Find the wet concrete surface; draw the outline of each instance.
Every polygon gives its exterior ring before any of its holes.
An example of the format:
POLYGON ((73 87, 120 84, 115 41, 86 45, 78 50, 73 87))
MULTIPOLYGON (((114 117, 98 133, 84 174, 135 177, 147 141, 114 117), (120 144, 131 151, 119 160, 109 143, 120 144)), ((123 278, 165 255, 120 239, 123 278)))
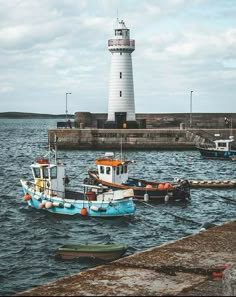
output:
POLYGON ((221 276, 224 270, 229 266, 236 262, 236 221, 233 221, 180 239, 176 241, 146 250, 94 268, 79 273, 33 289, 16 294, 18 296, 168 296, 222 296, 222 280, 221 276))

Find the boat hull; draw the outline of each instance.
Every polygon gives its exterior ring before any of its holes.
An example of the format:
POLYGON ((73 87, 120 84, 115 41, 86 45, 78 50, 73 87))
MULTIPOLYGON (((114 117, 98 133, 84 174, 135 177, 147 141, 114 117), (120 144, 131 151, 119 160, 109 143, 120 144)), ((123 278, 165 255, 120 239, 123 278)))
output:
POLYGON ((114 190, 126 189, 131 188, 134 192, 134 196, 136 199, 145 200, 145 193, 148 197, 149 200, 164 202, 176 200, 186 200, 190 199, 190 184, 186 181, 182 181, 182 184, 175 186, 171 188, 162 189, 158 189, 158 186, 160 183, 151 182, 139 179, 129 178, 127 184, 116 184, 112 183, 99 179, 96 171, 88 171, 88 173, 93 182, 97 184, 101 184, 110 188, 114 190), (138 183, 141 183, 141 186, 138 186, 138 183))
POLYGON ((67 260, 75 259, 80 258, 93 258, 105 261, 110 261, 115 260, 119 258, 124 255, 129 246, 125 245, 118 244, 104 245, 78 245, 68 244, 70 245, 65 245, 61 247, 56 250, 56 257, 60 259, 67 260))
POLYGON ((43 193, 37 192, 33 190, 33 188, 28 187, 26 181, 21 180, 21 182, 24 194, 29 194, 30 198, 28 201, 28 205, 36 209, 47 211, 51 213, 66 215, 79 215, 95 217, 110 217, 108 218, 117 217, 130 216, 135 214, 136 208, 132 198, 127 198, 118 200, 110 201, 94 201, 71 199, 63 199, 58 196, 52 197, 43 193))
POLYGON ((217 159, 228 160, 232 160, 232 157, 235 156, 236 156, 236 151, 223 151, 211 149, 203 148, 198 148, 200 153, 203 158, 210 159, 217 159))

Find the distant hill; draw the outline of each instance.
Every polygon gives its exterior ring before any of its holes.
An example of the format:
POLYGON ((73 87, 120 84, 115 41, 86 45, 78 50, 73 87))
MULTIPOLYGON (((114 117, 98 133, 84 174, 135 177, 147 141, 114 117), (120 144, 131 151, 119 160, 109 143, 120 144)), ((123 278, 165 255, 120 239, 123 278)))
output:
MULTIPOLYGON (((65 119, 67 115, 63 114, 56 115, 52 114, 47 114, 33 113, 15 112, 2 112, 4 113, 0 113, 0 118, 17 119, 23 118, 22 119, 26 118, 35 119, 35 118, 42 119, 59 118, 65 119)), ((74 115, 68 114, 67 117, 71 119, 75 118, 74 117, 74 115)))

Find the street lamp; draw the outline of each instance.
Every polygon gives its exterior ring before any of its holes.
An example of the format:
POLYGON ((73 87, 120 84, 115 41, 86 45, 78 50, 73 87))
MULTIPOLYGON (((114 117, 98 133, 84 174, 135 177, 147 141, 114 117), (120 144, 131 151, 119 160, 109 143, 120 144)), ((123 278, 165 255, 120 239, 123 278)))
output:
POLYGON ((193 91, 191 91, 190 94, 190 128, 192 128, 192 95, 193 91))
POLYGON ((69 94, 73 94, 71 93, 66 93, 66 123, 67 121, 67 112, 68 114, 67 105, 67 95, 69 94))

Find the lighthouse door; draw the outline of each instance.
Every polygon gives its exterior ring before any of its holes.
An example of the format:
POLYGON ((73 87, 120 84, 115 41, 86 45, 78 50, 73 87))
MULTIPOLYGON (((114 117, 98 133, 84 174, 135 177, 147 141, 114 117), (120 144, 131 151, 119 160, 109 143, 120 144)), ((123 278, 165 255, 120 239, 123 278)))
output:
POLYGON ((120 129, 124 128, 124 124, 126 124, 126 120, 127 114, 126 112, 115 112, 115 118, 116 124, 116 128, 120 129))

